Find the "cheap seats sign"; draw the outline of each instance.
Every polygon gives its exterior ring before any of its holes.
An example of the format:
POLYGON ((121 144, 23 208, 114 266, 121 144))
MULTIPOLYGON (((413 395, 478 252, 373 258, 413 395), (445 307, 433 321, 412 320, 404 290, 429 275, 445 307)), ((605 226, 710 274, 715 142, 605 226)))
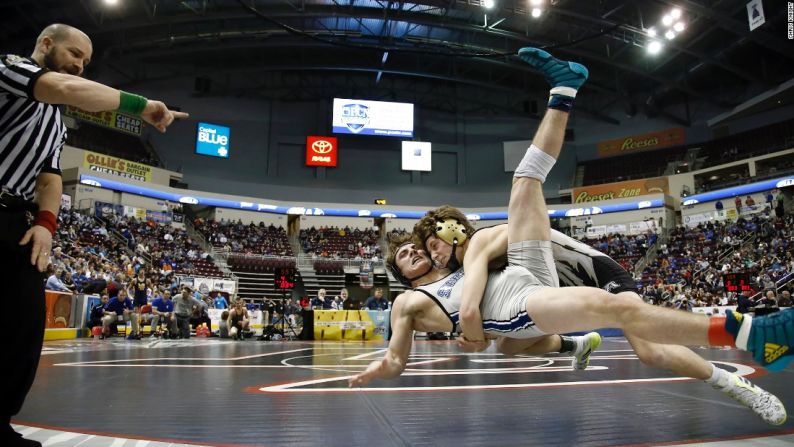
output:
POLYGON ((309 166, 335 167, 337 164, 337 138, 333 137, 307 136, 306 151, 306 165, 309 166))

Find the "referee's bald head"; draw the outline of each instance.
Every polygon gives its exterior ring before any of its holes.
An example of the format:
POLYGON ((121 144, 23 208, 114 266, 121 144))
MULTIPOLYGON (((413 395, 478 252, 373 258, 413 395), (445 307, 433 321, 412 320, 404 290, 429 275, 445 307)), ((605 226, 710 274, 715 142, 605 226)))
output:
POLYGON ((78 29, 69 25, 57 23, 46 26, 43 31, 39 35, 36 42, 38 46, 45 37, 49 37, 54 43, 61 43, 73 37, 86 41, 90 44, 91 40, 85 33, 78 29))
POLYGON ((80 30, 69 25, 56 23, 48 26, 41 32, 37 39, 33 57, 38 62, 50 70, 79 76, 90 61, 93 49, 91 39, 80 30))

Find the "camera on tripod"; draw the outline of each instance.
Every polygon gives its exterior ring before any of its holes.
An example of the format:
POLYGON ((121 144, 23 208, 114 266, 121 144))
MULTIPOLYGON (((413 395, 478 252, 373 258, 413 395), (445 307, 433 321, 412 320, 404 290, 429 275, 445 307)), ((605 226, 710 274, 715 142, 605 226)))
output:
POLYGON ((272 320, 267 322, 265 326, 260 340, 268 341, 287 340, 294 340, 300 338, 290 317, 293 315, 297 308, 285 294, 284 294, 280 300, 276 301, 266 298, 263 301, 263 307, 266 311, 269 321, 272 314, 272 320))

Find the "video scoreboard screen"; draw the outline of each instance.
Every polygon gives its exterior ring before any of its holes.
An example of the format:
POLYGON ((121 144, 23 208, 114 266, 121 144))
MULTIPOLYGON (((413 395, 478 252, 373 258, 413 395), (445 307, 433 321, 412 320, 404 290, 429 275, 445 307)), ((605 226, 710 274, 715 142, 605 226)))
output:
POLYGON ((274 274, 274 286, 276 290, 292 290, 295 286, 295 268, 285 268, 281 267, 275 269, 274 274))
POLYGON ((747 273, 728 273, 723 275, 723 280, 726 291, 740 293, 744 291, 749 291, 754 292, 754 289, 751 284, 751 276, 747 273))
POLYGON ((332 132, 341 134, 370 135, 409 138, 413 138, 414 120, 414 105, 410 103, 402 103, 333 98, 333 113, 332 132))

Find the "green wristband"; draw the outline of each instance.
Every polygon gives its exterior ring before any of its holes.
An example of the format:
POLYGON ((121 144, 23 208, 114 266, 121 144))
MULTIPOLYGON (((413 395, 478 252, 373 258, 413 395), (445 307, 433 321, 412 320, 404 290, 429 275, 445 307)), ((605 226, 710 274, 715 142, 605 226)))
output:
POLYGON ((135 116, 140 116, 144 109, 148 101, 145 97, 123 91, 120 91, 120 97, 119 106, 116 111, 135 116))

